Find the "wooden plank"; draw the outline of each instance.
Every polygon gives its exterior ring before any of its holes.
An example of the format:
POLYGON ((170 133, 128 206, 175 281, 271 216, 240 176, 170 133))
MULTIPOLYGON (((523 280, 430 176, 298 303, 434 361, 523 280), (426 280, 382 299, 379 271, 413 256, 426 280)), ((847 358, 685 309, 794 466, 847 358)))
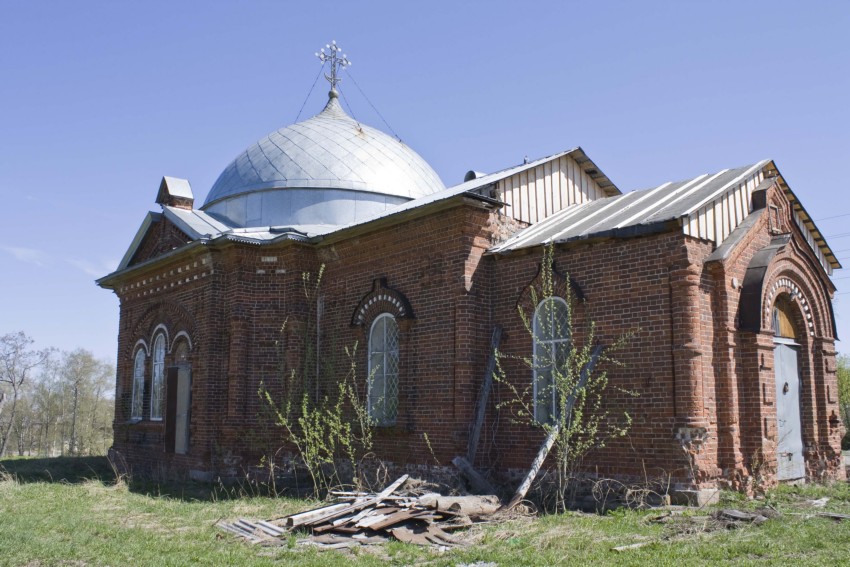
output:
POLYGON ((427 528, 427 532, 429 535, 437 538, 438 542, 442 543, 443 542, 454 545, 460 542, 452 536, 441 529, 438 525, 434 524, 430 524, 427 528))
POLYGON ((466 458, 470 465, 474 463, 487 406, 488 401, 492 385, 496 362, 496 351, 499 346, 501 338, 502 330, 501 326, 495 325, 491 335, 491 340, 487 364, 484 375, 484 379, 477 403, 475 414, 475 420, 473 424, 468 446, 466 458))
POLYGON ((560 210, 562 207, 560 196, 560 190, 558 180, 558 175, 557 160, 552 160, 547 162, 549 167, 548 176, 548 190, 552 200, 552 210, 550 214, 560 210))
POLYGON ((453 465, 457 468, 469 483, 473 491, 479 494, 492 494, 496 492, 493 486, 479 473, 475 469, 466 459, 460 456, 456 456, 452 461, 453 465))
POLYGON ((705 213, 706 235, 708 239, 716 243, 717 242, 714 238, 714 208, 710 202, 709 204, 705 206, 705 213))
POLYGON ((334 526, 334 525, 329 523, 320 526, 311 528, 313 534, 320 534, 325 532, 344 533, 352 534, 361 532, 363 530, 355 526, 345 525, 334 526))
POLYGON ((416 512, 409 510, 401 510, 383 517, 374 522, 370 522, 368 526, 364 526, 376 531, 386 528, 411 519, 417 516, 416 512))
POLYGON ((714 201, 713 203, 715 223, 715 237, 714 242, 719 245, 722 241, 722 206, 718 201, 714 201))
POLYGON ((840 521, 843 520, 850 520, 850 515, 846 514, 832 513, 826 512, 822 512, 817 514, 818 517, 824 517, 840 521))
POLYGON ((647 546, 651 545, 656 542, 650 541, 642 542, 626 545, 616 547, 612 548, 613 551, 618 552, 622 552, 641 548, 647 546))
POLYGON ((267 533, 274 536, 279 537, 285 534, 286 530, 283 529, 278 526, 262 520, 256 522, 258 526, 259 526, 267 533))
POLYGON ((377 510, 370 514, 365 515, 354 522, 354 526, 362 528, 369 527, 398 512, 402 511, 402 509, 394 507, 377 510))
POLYGON ((311 522, 331 512, 341 510, 351 505, 351 503, 344 503, 334 504, 311 510, 285 517, 285 523, 288 528, 297 527, 311 522))
MULTIPOLYGON (((559 419, 550 430, 542 446, 533 462, 529 471, 525 478, 518 488, 514 496, 510 502, 500 508, 500 510, 510 510, 523 500, 527 493, 555 442, 560 429, 560 425, 561 421, 559 419)), ((600 344, 593 349, 589 362, 582 369, 578 382, 566 402, 564 411, 569 414, 575 401, 579 389, 584 386, 598 359, 602 352, 603 348, 600 344)))
POLYGON ((233 534, 243 538, 254 544, 259 543, 264 540, 259 537, 233 524, 222 522, 218 522, 217 527, 233 534))
POLYGON ((419 545, 430 545, 430 541, 424 533, 418 533, 406 527, 398 527, 389 530, 394 537, 400 541, 407 543, 411 543, 419 545))
POLYGON ((385 498, 391 494, 406 482, 409 475, 405 474, 390 485, 375 497, 367 499, 361 502, 347 505, 342 509, 328 514, 317 519, 305 525, 313 525, 326 522, 330 522, 337 519, 350 514, 355 513, 379 503, 385 498))
POLYGON ((538 221, 542 220, 548 216, 552 212, 551 194, 547 187, 546 181, 548 177, 546 171, 545 163, 536 168, 536 190, 539 196, 538 203, 538 221))
POLYGON ((525 201, 523 205, 523 220, 527 222, 535 222, 532 220, 535 210, 536 212, 536 200, 532 185, 533 181, 532 171, 524 171, 520 173, 520 181, 524 195, 525 201))
POLYGON ((572 203, 570 197, 570 191, 567 173, 567 156, 562 156, 559 160, 558 164, 559 168, 559 175, 558 175, 560 187, 562 208, 566 207, 572 203))
POLYGON ((474 496, 445 496, 438 494, 427 494, 420 497, 420 503, 424 506, 430 507, 442 512, 454 512, 468 516, 477 517, 489 515, 497 511, 500 506, 500 502, 498 497, 494 495, 474 496))

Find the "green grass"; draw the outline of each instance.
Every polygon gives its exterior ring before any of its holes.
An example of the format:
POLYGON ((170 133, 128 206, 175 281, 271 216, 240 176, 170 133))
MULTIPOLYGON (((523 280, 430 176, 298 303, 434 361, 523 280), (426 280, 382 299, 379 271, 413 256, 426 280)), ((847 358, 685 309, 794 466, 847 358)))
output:
MULTIPOLYGON (((850 513, 850 485, 784 487, 757 501, 747 501, 734 494, 725 495, 723 505, 743 509, 773 508, 782 514, 762 525, 733 529, 704 530, 694 525, 652 523, 657 511, 616 511, 604 516, 574 513, 513 520, 478 526, 460 535, 470 545, 443 553, 396 542, 348 553, 312 550, 285 544, 274 547, 251 546, 215 528, 217 520, 242 517, 270 519, 313 506, 309 501, 246 495, 238 489, 228 491, 203 485, 185 485, 166 492, 155 485, 116 484, 105 459, 0 460, 0 522, 0 565, 398 565, 425 564, 438 566, 491 561, 499 565, 616 565, 769 564, 832 565, 845 563, 850 553, 850 524, 812 516, 821 510, 850 513), (620 553, 612 551, 612 547, 651 540, 653 545, 620 553), (812 508, 808 501, 829 496, 826 508, 812 508)), ((705 516, 708 510, 688 511, 691 516, 705 516)))

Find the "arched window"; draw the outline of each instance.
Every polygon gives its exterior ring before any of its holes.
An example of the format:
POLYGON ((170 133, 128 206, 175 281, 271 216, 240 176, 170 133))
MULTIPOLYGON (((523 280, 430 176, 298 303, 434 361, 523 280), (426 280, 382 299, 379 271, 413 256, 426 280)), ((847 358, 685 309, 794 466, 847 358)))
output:
POLYGON ((155 339, 153 350, 153 360, 151 390, 151 405, 150 416, 152 420, 161 420, 163 416, 163 398, 165 347, 165 336, 161 334, 155 339))
POLYGON ((796 330, 793 321, 793 316, 791 303, 789 298, 784 295, 780 295, 775 301, 772 314, 772 319, 774 334, 776 337, 796 339, 796 330))
POLYGON ((398 378, 399 356, 398 339, 399 335, 397 322, 392 315, 385 313, 378 316, 372 324, 369 337, 369 372, 367 404, 369 416, 379 425, 392 425, 396 421, 398 409, 398 378))
POLYGON ((180 340, 177 344, 177 346, 174 350, 173 360, 175 364, 187 364, 189 361, 189 356, 190 348, 188 344, 185 340, 180 340))
POLYGON ((133 420, 141 420, 143 416, 144 377, 145 367, 145 352, 143 348, 139 348, 135 356, 133 376, 131 406, 131 413, 130 418, 133 420))
POLYGON ((569 355, 570 343, 570 335, 568 307, 564 299, 557 297, 550 297, 541 301, 535 310, 533 321, 533 371, 534 420, 540 423, 553 423, 556 417, 557 397, 556 376, 563 371, 569 355))

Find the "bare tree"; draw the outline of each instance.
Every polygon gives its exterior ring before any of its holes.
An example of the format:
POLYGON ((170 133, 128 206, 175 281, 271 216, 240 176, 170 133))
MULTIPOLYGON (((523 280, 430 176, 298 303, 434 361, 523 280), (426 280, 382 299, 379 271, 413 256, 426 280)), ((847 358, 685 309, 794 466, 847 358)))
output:
POLYGON ((70 409, 70 432, 68 438, 68 453, 73 456, 91 452, 95 443, 95 432, 99 425, 99 418, 104 404, 103 393, 108 387, 114 372, 111 366, 95 358, 92 353, 83 349, 64 354, 61 371, 62 381, 69 395, 70 409))
MULTIPOLYGON (((45 362, 49 354, 49 350, 32 350, 33 339, 21 331, 16 333, 10 333, 0 337, 0 386, 11 392, 11 404, 8 411, 8 421, 0 443, 0 458, 5 452, 8 441, 14 425, 18 402, 22 392, 22 388, 33 370, 45 362)), ((0 392, 0 412, 5 409, 5 394, 0 392)))

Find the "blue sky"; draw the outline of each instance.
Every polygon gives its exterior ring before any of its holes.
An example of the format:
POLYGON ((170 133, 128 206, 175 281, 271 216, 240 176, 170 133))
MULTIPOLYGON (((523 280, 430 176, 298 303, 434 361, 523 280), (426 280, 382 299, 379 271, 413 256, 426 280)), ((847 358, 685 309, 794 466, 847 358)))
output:
MULTIPOLYGON (((0 0, 0 291, 0 333, 25 330, 42 346, 91 349, 97 356, 114 361, 118 321, 118 298, 93 283, 116 266, 154 200, 162 175, 188 178, 200 203, 225 165, 247 146, 269 132, 294 121, 320 69, 313 52, 335 38, 354 62, 350 73, 368 98, 348 79, 341 86, 356 118, 387 131, 369 100, 398 135, 432 164, 448 186, 459 182, 467 170, 491 171, 580 145, 622 190, 638 189, 772 158, 814 219, 845 215, 818 223, 832 246, 850 267, 850 205, 845 168, 850 155, 850 2, 313 2, 24 2, 0 0)), ((850 279, 835 279, 839 289, 835 304, 842 352, 850 352, 850 279)), ((307 101, 301 119, 320 111, 328 85, 321 79, 307 101)))

